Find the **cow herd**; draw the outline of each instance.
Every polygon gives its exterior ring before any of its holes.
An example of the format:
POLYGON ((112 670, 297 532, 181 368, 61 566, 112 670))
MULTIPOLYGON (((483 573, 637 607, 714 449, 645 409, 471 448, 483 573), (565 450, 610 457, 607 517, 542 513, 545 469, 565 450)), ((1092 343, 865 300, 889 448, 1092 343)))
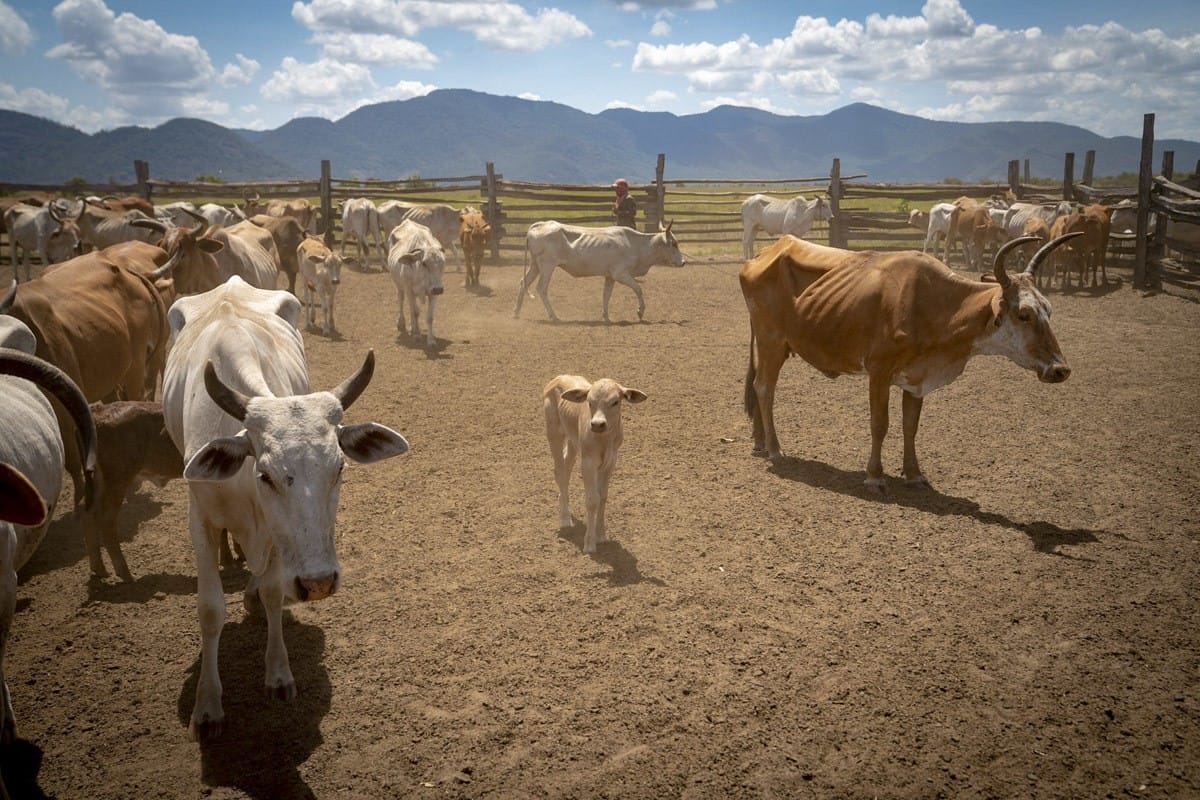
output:
MULTIPOLYGON (((73 478, 92 573, 105 576, 101 545, 121 580, 133 580, 116 539, 116 510, 139 477, 188 480, 189 530, 196 555, 202 659, 190 729, 200 740, 219 733, 224 723, 217 651, 226 611, 219 567, 230 560, 229 538, 252 574, 243 596, 246 609, 267 619, 266 689, 284 700, 296 694, 280 624, 283 603, 322 599, 336 592, 341 576, 333 534, 344 461, 372 463, 407 452, 403 435, 379 422, 344 424, 344 411, 368 388, 374 369, 373 352, 337 387, 319 391, 310 386, 301 325, 335 335, 334 301, 347 244, 354 240, 363 270, 375 249, 398 289, 397 330, 435 346, 434 314, 449 251, 460 250, 468 287, 476 286, 490 227, 478 210, 357 199, 343 202, 341 253, 311 234, 312 218, 300 207, 263 206, 256 195, 235 219, 212 223, 199 206, 108 209, 99 200, 12 205, 3 215, 14 244, 52 264, 40 275, 14 286, 0 305, 0 506, 0 675, 20 569, 44 535, 66 471, 73 478), (56 262, 56 237, 94 250, 56 262), (282 272, 292 291, 277 288, 282 272)), ((865 476, 869 490, 884 491, 881 455, 890 386, 903 390, 904 475, 911 483, 928 484, 914 450, 923 397, 957 378, 972 355, 1002 354, 1048 383, 1064 381, 1071 372, 1049 325, 1050 306, 1037 287, 1038 270, 1059 250, 1076 245, 1087 232, 1052 226, 1044 242, 1025 228, 996 250, 989 281, 966 279, 929 254, 856 252, 812 244, 798 237, 817 219, 829 218, 825 201, 779 201, 757 194, 743 206, 747 250, 760 229, 780 238, 746 260, 738 275, 751 326, 751 355, 744 388, 756 452, 776 459, 782 455, 772 416, 775 385, 784 361, 797 354, 825 375, 868 374, 872 443, 865 476), (1005 269, 1008 256, 1034 245, 1019 273, 1005 269)), ((622 437, 621 406, 645 401, 645 393, 612 380, 559 374, 541 392, 559 497, 559 522, 569 526, 568 477, 579 459, 586 497, 585 553, 605 541, 605 504, 622 437)), ((547 220, 530 225, 513 314, 534 286, 549 317, 557 320, 546 290, 556 267, 573 276, 603 276, 603 319, 616 282, 636 293, 639 321, 647 308, 639 280, 654 265, 683 266, 687 261, 668 223, 652 234, 621 227, 588 228, 547 220)), ((6 686, 0 728, 11 737, 13 722, 6 686)))

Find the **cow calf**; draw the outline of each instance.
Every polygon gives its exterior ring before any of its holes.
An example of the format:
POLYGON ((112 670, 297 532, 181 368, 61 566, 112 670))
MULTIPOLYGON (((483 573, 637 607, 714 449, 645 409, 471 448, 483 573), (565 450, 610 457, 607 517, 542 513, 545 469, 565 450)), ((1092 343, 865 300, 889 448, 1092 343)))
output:
POLYGON ((553 457, 560 502, 560 525, 565 528, 573 524, 568 498, 568 484, 576 457, 581 458, 581 473, 586 495, 587 525, 583 549, 584 553, 595 553, 598 543, 606 540, 605 513, 609 484, 617 462, 618 450, 623 440, 621 402, 640 403, 648 396, 639 390, 625 387, 610 379, 601 379, 593 383, 580 376, 559 375, 547 384, 542 394, 548 442, 553 457))
POLYGON ((340 255, 333 253, 318 237, 309 237, 300 243, 297 249, 297 259, 300 275, 304 288, 304 301, 307 307, 307 325, 312 328, 315 323, 315 302, 314 293, 319 300, 324 314, 324 322, 323 331, 326 336, 332 336, 335 331, 333 313, 334 296, 340 281, 342 259, 340 255))

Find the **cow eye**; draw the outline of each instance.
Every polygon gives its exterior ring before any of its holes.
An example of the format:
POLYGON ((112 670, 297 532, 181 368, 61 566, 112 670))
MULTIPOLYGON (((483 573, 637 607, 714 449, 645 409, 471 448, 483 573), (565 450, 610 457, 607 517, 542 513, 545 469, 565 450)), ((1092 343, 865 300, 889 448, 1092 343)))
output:
POLYGON ((1017 314, 1018 319, 1023 322, 1032 322, 1034 317, 1033 313, 1028 309, 1020 309, 1017 314))
POLYGON ((275 483, 267 473, 263 472, 259 474, 259 478, 262 483, 266 486, 272 489, 276 489, 275 483))

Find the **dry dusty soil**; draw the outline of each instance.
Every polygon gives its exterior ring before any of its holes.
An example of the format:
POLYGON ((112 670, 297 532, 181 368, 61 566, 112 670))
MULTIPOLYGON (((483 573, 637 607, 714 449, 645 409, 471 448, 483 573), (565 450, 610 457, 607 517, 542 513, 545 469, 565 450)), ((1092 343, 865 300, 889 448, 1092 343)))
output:
MULTIPOLYGON (((1200 306, 1187 291, 1142 295, 1129 285, 1052 296, 1055 327, 1075 374, 1063 385, 1045 385, 1004 359, 982 357, 926 403, 918 445, 934 490, 907 489, 900 480, 899 399, 884 455, 891 482, 882 500, 862 487, 869 440, 865 378, 827 379, 798 361, 785 366, 777 402, 785 459, 776 466, 752 455, 741 393, 750 336, 734 262, 707 260, 676 270, 657 267, 646 277, 647 321, 639 325, 631 292, 616 287, 612 324, 599 323, 602 282, 557 275, 549 290, 563 323, 551 324, 536 299, 511 318, 520 266, 484 267, 484 291, 468 292, 452 270, 436 317, 437 349, 396 336, 394 291, 386 273, 347 271, 338 299, 339 338, 305 333, 314 387, 330 388, 376 350, 376 378, 347 419, 380 421, 405 433, 413 448, 405 457, 346 470, 337 535, 344 582, 334 598, 286 611, 285 635, 300 696, 290 704, 262 697, 265 626, 241 608, 242 569, 226 572, 228 619, 219 650, 228 728, 217 744, 199 746, 186 735, 200 656, 185 482, 141 487, 123 510, 121 529, 135 584, 90 579, 80 532, 63 497, 47 540, 21 574, 18 611, 5 662, 20 738, 6 753, 5 774, 14 796, 64 798, 989 798, 1200 797, 1200 512, 1200 306), (556 373, 615 378, 650 395, 647 403, 625 408, 626 439, 609 502, 610 541, 593 557, 581 553, 583 525, 560 530, 539 392, 556 373)), ((582 487, 574 480, 573 508, 582 515, 582 487)))

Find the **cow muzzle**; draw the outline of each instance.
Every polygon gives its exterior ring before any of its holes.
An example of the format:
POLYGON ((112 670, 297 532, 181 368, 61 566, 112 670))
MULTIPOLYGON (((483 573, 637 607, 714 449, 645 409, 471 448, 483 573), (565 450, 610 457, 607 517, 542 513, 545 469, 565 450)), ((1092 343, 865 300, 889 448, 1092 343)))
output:
POLYGON ((430 295, 435 296, 442 295, 444 292, 444 288, 439 286, 434 288, 430 289, 430 295))
POLYGON ((1066 381, 1069 377, 1071 373, 1071 368, 1066 364, 1061 362, 1057 362, 1050 365, 1042 371, 1039 377, 1042 382, 1051 383, 1060 383, 1066 381))
POLYGON ((602 419, 592 419, 590 422, 590 427, 593 432, 598 433, 606 432, 608 428, 607 421, 602 419))
POLYGON ((314 577, 295 577, 296 596, 303 602, 319 600, 329 597, 336 591, 338 583, 338 574, 336 571, 325 575, 314 577))
POLYGON ((340 278, 335 278, 331 279, 331 285, 335 286, 340 285, 340 278))

